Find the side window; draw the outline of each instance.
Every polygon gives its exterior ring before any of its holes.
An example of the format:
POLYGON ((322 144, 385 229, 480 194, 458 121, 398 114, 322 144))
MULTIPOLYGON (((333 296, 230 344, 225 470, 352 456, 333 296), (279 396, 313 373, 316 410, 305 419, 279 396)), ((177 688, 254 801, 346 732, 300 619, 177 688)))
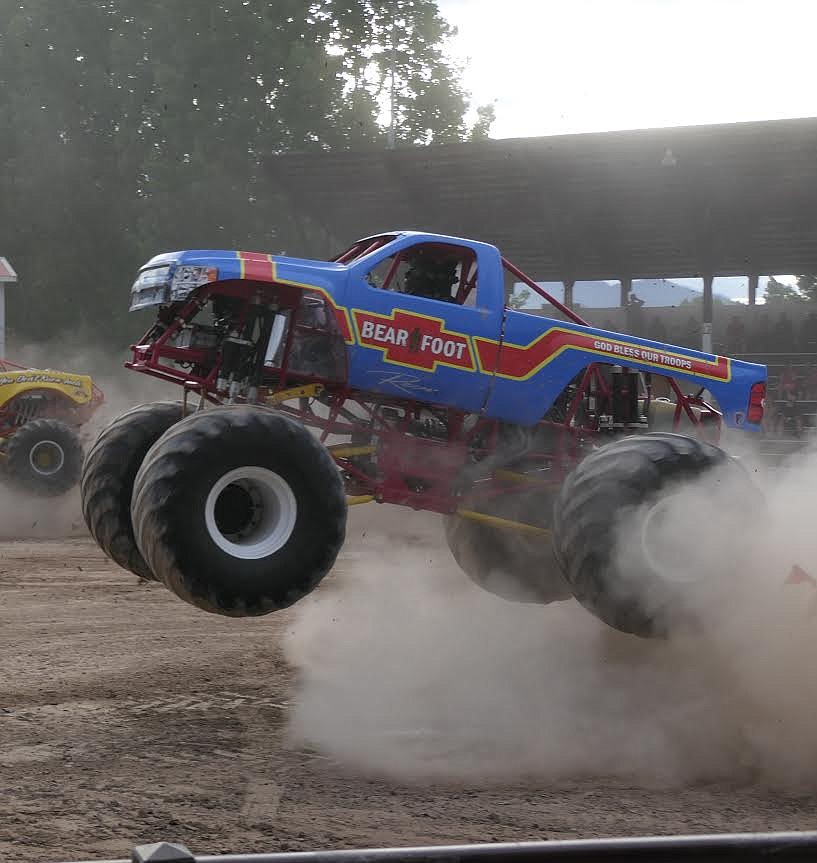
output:
MULTIPOLYGON (((550 301, 554 299, 558 302, 563 302, 565 286, 563 282, 535 282, 544 293, 540 294, 519 279, 517 275, 509 270, 507 265, 503 266, 505 307, 511 309, 533 315, 541 315, 553 319, 566 322, 572 319, 550 301)), ((606 288, 611 287, 603 283, 588 283, 576 282, 575 285, 588 284, 602 285, 606 288)))
POLYGON ((371 287, 439 301, 469 306, 476 305, 477 262, 473 249, 445 244, 426 243, 413 246, 379 262, 366 274, 366 280, 371 287))

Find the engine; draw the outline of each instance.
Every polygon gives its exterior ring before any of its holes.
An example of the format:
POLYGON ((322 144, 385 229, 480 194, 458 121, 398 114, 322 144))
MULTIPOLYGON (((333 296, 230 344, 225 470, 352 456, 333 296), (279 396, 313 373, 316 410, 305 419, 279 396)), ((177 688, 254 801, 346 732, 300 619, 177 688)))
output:
POLYGON ((293 303, 263 302, 260 296, 250 298, 213 294, 198 303, 163 306, 156 324, 135 349, 134 369, 144 364, 155 364, 159 357, 172 359, 173 366, 162 365, 161 371, 170 376, 206 385, 207 390, 228 401, 258 402, 264 389, 277 388, 282 381, 288 386, 310 381, 339 382, 345 379, 345 349, 333 316, 328 311, 322 297, 298 292, 289 298, 293 303))

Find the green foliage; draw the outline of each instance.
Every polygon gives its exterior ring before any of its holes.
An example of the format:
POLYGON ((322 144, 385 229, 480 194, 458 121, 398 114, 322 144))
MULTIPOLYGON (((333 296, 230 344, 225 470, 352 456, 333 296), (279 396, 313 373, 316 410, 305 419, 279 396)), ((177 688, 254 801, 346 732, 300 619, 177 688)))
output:
POLYGON ((514 309, 523 309, 531 297, 531 293, 530 289, 524 287, 515 289, 508 297, 507 302, 508 307, 514 309))
POLYGON ((477 121, 470 131, 470 140, 475 141, 488 139, 491 128, 496 118, 496 111, 493 104, 490 104, 477 107, 477 121))
POLYGON ((817 275, 812 274, 808 275, 797 275, 797 288, 800 294, 810 301, 817 301, 817 275))
POLYGON ((444 53, 445 41, 455 32, 441 16, 434 0, 392 0, 384 3, 377 0, 358 0, 357 3, 336 3, 333 48, 339 52, 351 82, 351 100, 380 105, 388 121, 393 102, 396 143, 420 144, 439 143, 461 140, 468 135, 463 120, 468 101, 458 81, 460 70, 447 60, 444 53))
POLYGON ((263 155, 290 150, 327 150, 386 145, 386 119, 394 60, 397 140, 407 146, 487 135, 492 116, 484 109, 472 131, 465 127, 467 100, 459 84, 459 70, 445 58, 445 43, 451 31, 432 0, 96 0, 0 0, 0 225, 0 253, 12 259, 22 281, 10 294, 9 319, 18 335, 44 341, 63 330, 87 330, 121 345, 136 336, 126 310, 128 281, 148 255, 175 248, 208 247, 248 248, 274 252, 293 245, 298 232, 278 191, 265 178, 259 164, 263 155))
POLYGON ((790 286, 778 281, 772 275, 768 281, 765 292, 765 298, 767 302, 771 301, 776 302, 784 301, 788 302, 795 301, 799 302, 803 301, 804 297, 797 288, 790 286))

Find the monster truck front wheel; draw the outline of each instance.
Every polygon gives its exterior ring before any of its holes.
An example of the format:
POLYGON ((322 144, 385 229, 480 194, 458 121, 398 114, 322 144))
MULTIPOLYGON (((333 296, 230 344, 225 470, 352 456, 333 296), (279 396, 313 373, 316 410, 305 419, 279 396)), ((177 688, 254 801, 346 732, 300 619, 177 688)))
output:
MULTIPOLYGON (((506 600, 525 603, 545 604, 572 598, 572 593, 555 559, 550 535, 529 534, 505 527, 496 527, 459 514, 453 514, 445 517, 445 535, 450 550, 460 568, 479 587, 506 600)), ((474 502, 474 509, 498 517, 549 529, 551 520, 552 497, 538 492, 519 492, 494 499, 490 506, 474 502)))
POLYGON ((718 593, 745 565, 746 543, 737 540, 763 512, 762 496, 743 467, 719 448, 699 440, 672 433, 656 433, 626 438, 602 447, 581 462, 561 487, 554 514, 554 550, 577 601, 612 628, 641 637, 662 637, 699 628, 718 593))
POLYGON ((83 515, 90 532, 106 555, 120 566, 147 580, 153 581, 154 577, 136 545, 131 518, 131 501, 135 477, 148 450, 171 426, 182 419, 183 409, 181 402, 157 402, 137 406, 116 418, 102 431, 86 456, 82 471, 81 498, 83 515))
POLYGON ((206 611, 231 616, 258 616, 289 606, 315 588, 331 568, 345 538, 346 500, 341 475, 326 449, 298 422, 263 407, 242 406, 208 409, 182 420, 157 441, 146 457, 136 477, 132 505, 132 518, 138 547, 155 576, 182 599, 206 611))
POLYGON ((39 419, 27 423, 10 438, 6 451, 5 461, 8 478, 12 484, 41 496, 55 496, 63 494, 75 486, 79 479, 82 462, 82 446, 76 432, 65 423, 54 419, 39 419))

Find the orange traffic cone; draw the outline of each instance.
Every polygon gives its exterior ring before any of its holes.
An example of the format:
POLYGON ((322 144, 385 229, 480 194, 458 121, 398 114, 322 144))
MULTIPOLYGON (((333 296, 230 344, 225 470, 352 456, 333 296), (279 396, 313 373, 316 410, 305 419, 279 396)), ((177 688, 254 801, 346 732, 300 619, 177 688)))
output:
POLYGON ((796 563, 792 568, 790 573, 785 582, 787 584, 793 584, 808 583, 817 589, 817 580, 798 565, 796 563))

